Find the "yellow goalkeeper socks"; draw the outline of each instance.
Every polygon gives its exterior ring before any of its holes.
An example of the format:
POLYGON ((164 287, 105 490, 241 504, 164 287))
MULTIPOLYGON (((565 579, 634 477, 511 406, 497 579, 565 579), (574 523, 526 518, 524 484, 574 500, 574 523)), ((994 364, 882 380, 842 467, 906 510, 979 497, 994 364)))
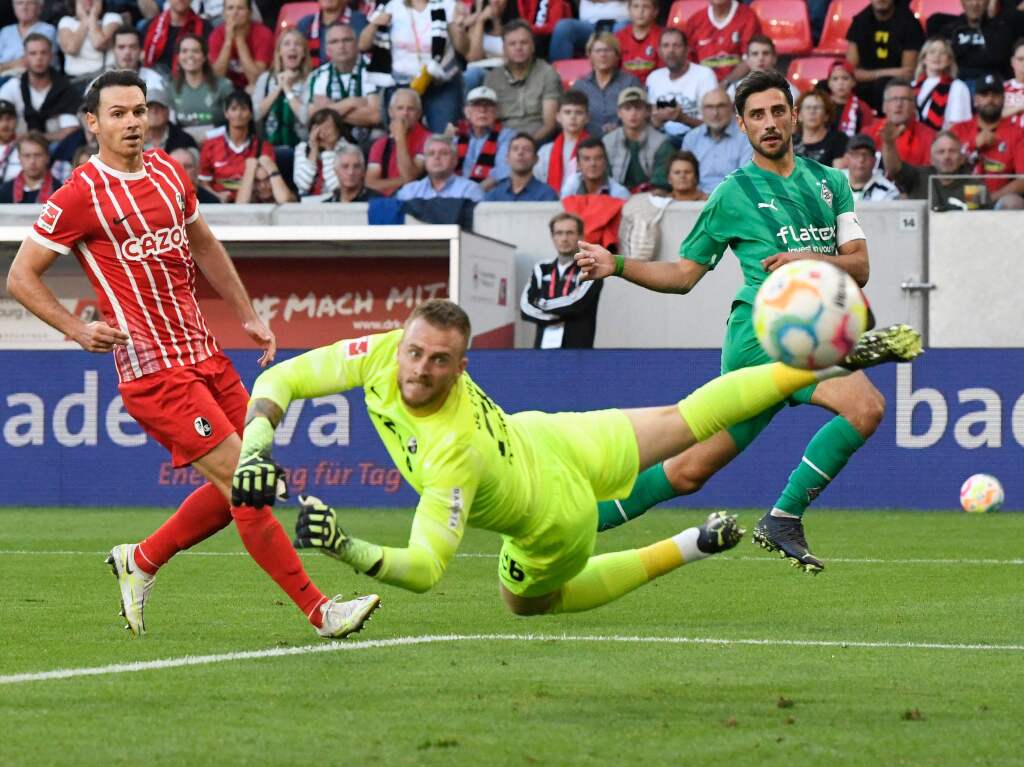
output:
POLYGON ((845 372, 835 368, 824 371, 812 371, 796 369, 778 363, 774 363, 737 370, 721 376, 700 387, 679 403, 679 410, 697 441, 706 440, 717 432, 748 419, 786 398, 801 388, 845 372))

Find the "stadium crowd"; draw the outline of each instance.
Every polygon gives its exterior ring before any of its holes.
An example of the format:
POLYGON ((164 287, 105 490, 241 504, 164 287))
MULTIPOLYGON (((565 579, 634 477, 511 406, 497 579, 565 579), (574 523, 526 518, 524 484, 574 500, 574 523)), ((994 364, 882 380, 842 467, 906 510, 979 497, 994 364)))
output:
MULTIPOLYGON (((81 109, 82 93, 95 75, 110 68, 135 69, 148 86, 150 147, 162 147, 186 168, 205 203, 353 202, 388 196, 395 200, 564 201, 565 209, 585 219, 589 238, 640 192, 677 200, 704 200, 729 173, 749 161, 752 149, 733 118, 734 87, 749 71, 780 67, 775 44, 750 6, 733 0, 711 0, 685 18, 654 0, 335 0, 286 4, 273 0, 14 0, 0 12, 0 203, 42 203, 95 149, 81 109)), ((918 21, 904 0, 870 0, 846 31, 846 54, 827 60, 820 81, 792 86, 798 120, 796 154, 845 170, 857 199, 929 198, 939 209, 1024 209, 1024 176, 1024 145, 1024 1, 961 0, 962 14, 935 13, 918 21)), ((820 35, 827 2, 808 0, 809 19, 820 35)))

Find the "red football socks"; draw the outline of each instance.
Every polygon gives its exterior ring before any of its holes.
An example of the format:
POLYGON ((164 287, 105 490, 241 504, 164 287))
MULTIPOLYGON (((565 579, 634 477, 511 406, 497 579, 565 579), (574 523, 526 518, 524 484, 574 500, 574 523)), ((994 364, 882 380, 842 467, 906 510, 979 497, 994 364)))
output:
POLYGON ((315 627, 319 628, 322 622, 319 607, 327 599, 306 574, 299 557, 280 523, 273 515, 268 507, 258 509, 246 506, 232 508, 231 513, 243 543, 250 555, 293 601, 315 627))
POLYGON ((230 506, 223 494, 213 484, 205 483, 188 496, 179 508, 164 524, 148 537, 136 548, 134 556, 135 564, 144 571, 153 574, 179 551, 187 549, 224 528, 231 520, 230 506))

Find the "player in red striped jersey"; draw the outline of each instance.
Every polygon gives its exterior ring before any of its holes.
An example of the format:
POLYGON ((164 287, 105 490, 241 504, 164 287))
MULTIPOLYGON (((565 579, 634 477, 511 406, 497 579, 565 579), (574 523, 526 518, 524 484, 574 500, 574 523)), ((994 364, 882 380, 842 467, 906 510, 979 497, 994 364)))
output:
POLYGON ((146 86, 133 70, 104 72, 91 85, 84 100, 89 129, 97 137, 99 149, 48 201, 9 269, 8 291, 35 315, 94 353, 113 352, 124 406, 150 436, 170 450, 175 467, 192 465, 207 479, 158 530, 138 544, 118 544, 108 559, 120 584, 123 613, 133 634, 145 633, 144 608, 157 570, 175 554, 209 537, 234 520, 248 552, 304 612, 322 636, 343 636, 360 627, 367 615, 353 614, 353 604, 327 599, 309 579, 289 539, 268 508, 230 507, 231 479, 238 460, 249 394, 205 323, 194 293, 197 266, 221 297, 234 309, 249 336, 264 350, 259 363, 264 367, 273 361, 277 342, 268 327, 259 319, 226 251, 213 235, 199 212, 195 191, 181 166, 160 149, 142 151, 148 128, 146 86), (74 254, 94 287, 104 320, 87 323, 65 310, 41 277, 60 255, 74 254))

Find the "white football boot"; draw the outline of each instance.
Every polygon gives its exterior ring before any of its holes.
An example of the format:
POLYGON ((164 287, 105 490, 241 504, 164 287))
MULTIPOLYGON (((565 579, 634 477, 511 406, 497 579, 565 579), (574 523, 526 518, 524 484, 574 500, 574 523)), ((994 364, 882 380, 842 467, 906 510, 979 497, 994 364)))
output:
POLYGON ((338 595, 324 603, 319 607, 322 617, 322 626, 316 630, 321 637, 330 638, 342 638, 361 630, 370 617, 380 604, 380 597, 375 594, 371 594, 348 601, 340 601, 342 595, 338 595))
POLYGON ((120 588, 121 596, 121 609, 120 614, 127 622, 126 628, 135 636, 145 635, 144 609, 156 577, 140 569, 135 563, 134 554, 139 544, 121 544, 114 547, 105 561, 111 567, 120 588))

